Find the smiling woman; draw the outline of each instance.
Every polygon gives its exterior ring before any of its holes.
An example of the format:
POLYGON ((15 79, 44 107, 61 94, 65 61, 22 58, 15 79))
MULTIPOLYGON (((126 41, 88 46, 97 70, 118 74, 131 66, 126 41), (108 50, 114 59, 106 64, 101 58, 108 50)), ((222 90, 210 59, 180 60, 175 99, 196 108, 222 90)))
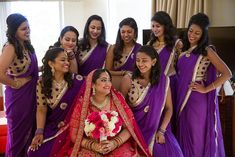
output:
MULTIPOLYGON (((9 4, 9 13, 13 13, 16 12, 24 14, 29 20, 30 22, 30 29, 36 31, 32 31, 31 36, 31 41, 35 46, 35 50, 38 60, 41 60, 49 46, 50 45, 56 40, 62 24, 62 16, 57 16, 62 14, 61 13, 62 2, 57 1, 53 1, 45 2, 47 1, 40 2, 34 1, 28 2, 20 1, 18 2, 8 2, 9 4), (44 36, 46 35, 47 37, 44 36)), ((41 62, 38 63, 41 64, 41 62)))

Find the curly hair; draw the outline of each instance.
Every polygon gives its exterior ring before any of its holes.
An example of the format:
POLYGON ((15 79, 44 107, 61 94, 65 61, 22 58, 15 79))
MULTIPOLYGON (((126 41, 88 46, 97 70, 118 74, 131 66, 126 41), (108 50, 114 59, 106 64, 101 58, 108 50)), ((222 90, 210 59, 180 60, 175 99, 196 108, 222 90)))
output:
POLYGON ((114 61, 119 61, 121 59, 124 47, 124 43, 121 37, 121 33, 120 30, 122 26, 128 26, 134 29, 134 36, 135 34, 134 41, 135 44, 138 37, 138 27, 136 22, 133 18, 129 17, 124 19, 119 23, 119 29, 117 33, 116 44, 115 42, 114 53, 114 61))
POLYGON ((203 56, 207 56, 207 53, 206 48, 209 44, 208 28, 210 23, 207 15, 203 13, 197 13, 190 18, 188 26, 187 31, 184 36, 183 42, 184 44, 183 50, 185 51, 189 49, 190 48, 190 44, 188 38, 188 32, 192 24, 199 26, 200 27, 202 31, 202 35, 197 45, 197 46, 192 53, 196 54, 202 54, 203 56))
MULTIPOLYGON (((153 67, 152 65, 150 76, 150 80, 151 86, 156 85, 154 84, 158 84, 160 78, 161 68, 159 57, 158 53, 156 51, 152 46, 146 45, 145 46, 141 46, 141 47, 138 51, 137 53, 143 53, 149 56, 152 60, 155 59, 158 61, 156 63, 153 67)), ((140 78, 144 78, 141 75, 141 73, 136 64, 135 64, 133 73, 132 78, 133 79, 140 78)))
POLYGON ((101 23, 101 34, 98 38, 98 44, 101 45, 105 45, 103 46, 107 45, 106 38, 106 32, 104 23, 102 17, 101 17, 97 15, 93 15, 89 17, 85 25, 83 37, 81 41, 80 40, 81 50, 83 51, 87 50, 88 52, 91 48, 91 46, 89 40, 90 36, 89 33, 89 29, 90 23, 94 20, 100 21, 101 23))
MULTIPOLYGON (((166 47, 170 50, 172 50, 173 47, 175 42, 176 33, 176 29, 173 24, 172 20, 168 13, 167 13, 163 11, 158 11, 160 12, 156 12, 152 18, 151 21, 154 21, 158 23, 164 27, 164 40, 166 44, 166 47)), ((152 46, 158 39, 159 38, 155 36, 153 32, 151 32, 150 37, 149 45, 152 46)))
MULTIPOLYGON (((52 93, 52 89, 53 75, 51 71, 51 68, 48 63, 50 62, 48 61, 55 62, 55 60, 58 56, 60 53, 64 53, 64 49, 59 47, 51 47, 46 53, 42 60, 43 65, 42 68, 42 77, 41 75, 42 81, 42 92, 46 97, 50 98, 52 93)), ((68 87, 71 87, 72 85, 72 74, 70 72, 66 72, 64 76, 65 81, 68 83, 68 87)))

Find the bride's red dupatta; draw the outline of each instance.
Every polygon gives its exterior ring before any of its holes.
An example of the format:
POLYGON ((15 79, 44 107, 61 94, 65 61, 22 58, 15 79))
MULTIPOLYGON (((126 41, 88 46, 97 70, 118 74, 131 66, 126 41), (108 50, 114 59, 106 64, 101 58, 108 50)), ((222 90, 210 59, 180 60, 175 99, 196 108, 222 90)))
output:
MULTIPOLYGON (((81 142, 84 135, 85 120, 87 117, 88 112, 88 108, 90 104, 90 99, 92 92, 92 81, 93 71, 87 76, 86 81, 83 85, 74 102, 74 106, 69 113, 65 121, 70 122, 64 126, 68 128, 59 136, 58 136, 52 149, 51 156, 62 157, 70 156, 73 157, 77 157, 79 150, 80 152, 81 142)), ((121 93, 116 90, 112 87, 110 93, 111 99, 124 123, 131 135, 131 140, 138 145, 138 153, 144 156, 150 156, 147 145, 146 145, 138 127, 135 121, 134 116, 132 112, 121 93)), ((109 155, 104 155, 107 156, 109 155)))

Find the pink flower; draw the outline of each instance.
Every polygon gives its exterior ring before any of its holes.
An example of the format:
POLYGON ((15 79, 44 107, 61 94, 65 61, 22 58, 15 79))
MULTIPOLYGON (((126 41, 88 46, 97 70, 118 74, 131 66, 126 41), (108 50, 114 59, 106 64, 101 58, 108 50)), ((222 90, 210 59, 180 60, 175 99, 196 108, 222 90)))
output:
POLYGON ((122 125, 122 121, 117 112, 115 111, 102 111, 100 112, 93 112, 89 115, 88 116, 85 122, 85 126, 84 130, 87 136, 96 139, 98 139, 103 140, 108 138, 106 137, 112 137, 116 135, 116 134, 120 132, 122 125))

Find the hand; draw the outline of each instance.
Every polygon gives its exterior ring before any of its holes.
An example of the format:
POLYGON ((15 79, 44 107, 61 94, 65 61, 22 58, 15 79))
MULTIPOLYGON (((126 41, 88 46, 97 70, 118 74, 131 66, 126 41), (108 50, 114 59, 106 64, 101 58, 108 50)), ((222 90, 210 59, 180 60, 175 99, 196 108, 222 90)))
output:
POLYGON ((191 82, 191 85, 190 83, 189 87, 192 91, 196 91, 202 93, 207 93, 206 87, 203 85, 199 83, 195 82, 191 82))
POLYGON ((30 76, 29 77, 19 78, 14 78, 14 81, 17 82, 16 87, 13 88, 18 89, 22 87, 23 86, 33 78, 30 76))
POLYGON ((117 146, 115 145, 114 141, 108 140, 103 141, 101 142, 103 151, 103 154, 107 154, 114 150, 114 148, 115 150, 117 146))
POLYGON ((39 135, 35 135, 29 148, 29 149, 33 151, 38 150, 38 148, 43 142, 43 137, 44 139, 43 134, 37 134, 39 135))
POLYGON ((103 151, 101 143, 94 142, 92 145, 92 150, 101 154, 103 154, 103 151))
POLYGON ((156 134, 156 142, 160 144, 164 144, 165 142, 165 136, 161 133, 158 131, 156 134))

